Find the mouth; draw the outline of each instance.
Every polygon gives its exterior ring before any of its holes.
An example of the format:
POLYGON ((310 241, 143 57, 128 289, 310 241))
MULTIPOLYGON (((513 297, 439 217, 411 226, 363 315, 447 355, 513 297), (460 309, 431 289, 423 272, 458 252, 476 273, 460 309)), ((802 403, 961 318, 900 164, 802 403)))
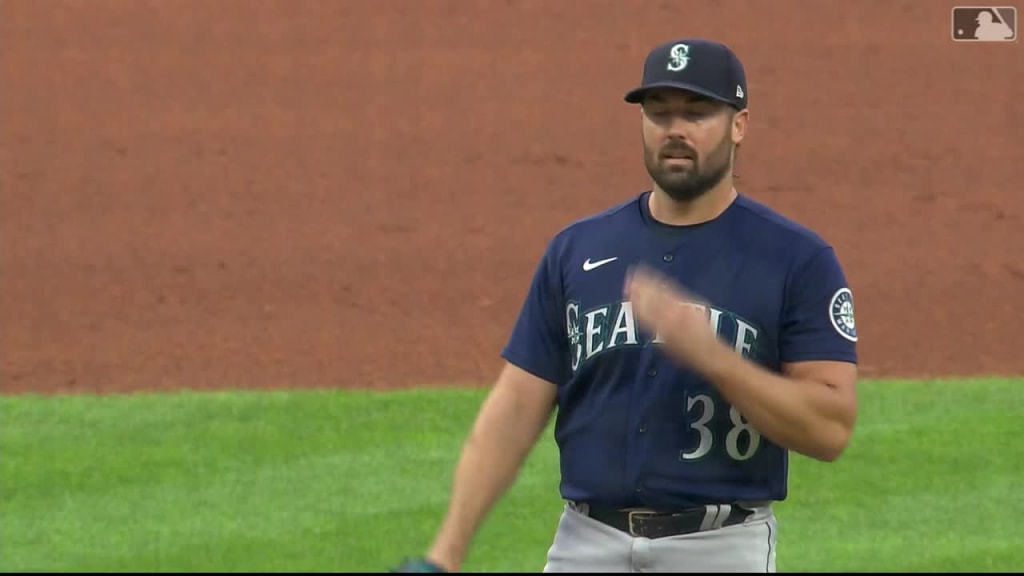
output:
POLYGON ((692 156, 688 152, 681 150, 671 150, 662 153, 661 157, 663 160, 675 162, 689 161, 693 161, 692 156))
POLYGON ((677 165, 679 166, 691 164, 693 163, 693 159, 686 155, 663 155, 662 158, 663 163, 670 165, 677 165))

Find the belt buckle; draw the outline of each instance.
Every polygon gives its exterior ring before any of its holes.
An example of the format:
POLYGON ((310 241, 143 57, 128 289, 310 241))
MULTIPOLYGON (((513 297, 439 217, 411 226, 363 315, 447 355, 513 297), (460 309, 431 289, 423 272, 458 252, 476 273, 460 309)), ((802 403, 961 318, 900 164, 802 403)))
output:
POLYGON ((645 520, 655 516, 654 512, 643 510, 629 510, 627 516, 628 526, 630 534, 634 536, 643 536, 638 530, 635 524, 635 520, 645 520))

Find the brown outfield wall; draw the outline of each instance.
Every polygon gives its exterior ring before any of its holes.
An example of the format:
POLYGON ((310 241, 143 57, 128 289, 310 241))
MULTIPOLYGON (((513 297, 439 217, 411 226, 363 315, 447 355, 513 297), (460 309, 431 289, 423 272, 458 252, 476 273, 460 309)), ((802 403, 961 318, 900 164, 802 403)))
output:
POLYGON ((683 34, 725 39, 744 57, 750 78, 752 129, 740 166, 742 190, 815 227, 835 244, 855 288, 865 376, 1020 373, 1024 285, 1023 50, 1020 44, 963 44, 950 41, 950 6, 931 0, 831 2, 524 0, 175 0, 5 0, 0 6, 2 204, 0 216, 0 317, 3 391, 124 391, 180 388, 374 387, 489 383, 535 263, 550 235, 570 221, 634 194, 645 185, 636 112, 620 98, 638 79, 643 56, 654 43, 683 34))

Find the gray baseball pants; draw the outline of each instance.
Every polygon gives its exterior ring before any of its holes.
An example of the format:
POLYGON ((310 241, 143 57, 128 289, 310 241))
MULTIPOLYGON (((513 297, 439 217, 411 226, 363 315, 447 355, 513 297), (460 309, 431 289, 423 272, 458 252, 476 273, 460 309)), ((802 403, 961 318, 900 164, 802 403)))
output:
POLYGON ((769 505, 751 506, 755 513, 742 524, 683 535, 652 539, 632 536, 584 515, 567 505, 561 516, 553 542, 548 551, 544 572, 607 572, 618 573, 641 572, 705 573, 726 572, 776 572, 776 519, 769 505))

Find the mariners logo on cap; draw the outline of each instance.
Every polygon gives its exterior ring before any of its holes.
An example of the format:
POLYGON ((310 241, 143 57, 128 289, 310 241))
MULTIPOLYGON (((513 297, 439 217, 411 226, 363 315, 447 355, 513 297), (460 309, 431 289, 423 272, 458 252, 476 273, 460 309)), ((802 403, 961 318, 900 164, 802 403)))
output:
POLYGON ((855 322, 854 306, 852 293, 850 289, 845 287, 840 289, 833 295, 830 305, 830 316, 832 324, 838 333, 845 338, 853 342, 857 342, 857 334, 855 322))
POLYGON ((671 71, 676 72, 683 70, 687 66, 689 59, 689 51, 690 47, 686 44, 679 43, 675 45, 670 49, 667 69, 671 71))

